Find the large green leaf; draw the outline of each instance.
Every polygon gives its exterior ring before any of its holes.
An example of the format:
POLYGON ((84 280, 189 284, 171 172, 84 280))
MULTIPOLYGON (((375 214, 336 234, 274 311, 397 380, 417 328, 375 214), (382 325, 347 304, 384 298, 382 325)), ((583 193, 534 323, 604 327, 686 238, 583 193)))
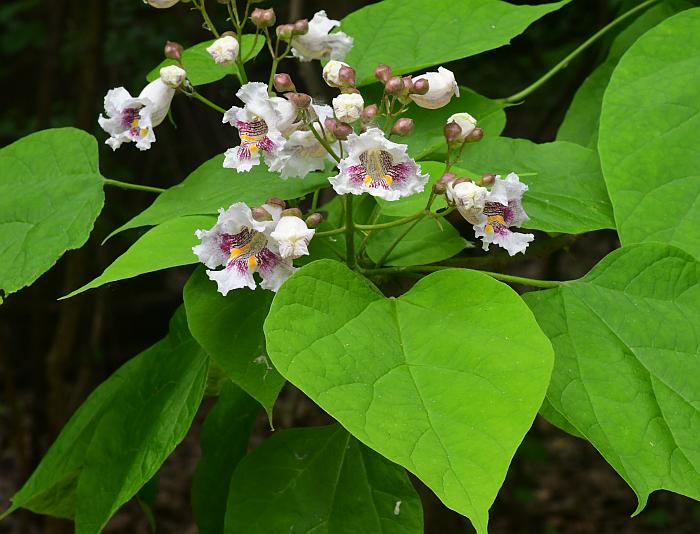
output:
POLYGON ((170 334, 164 339, 124 365, 92 393, 70 420, 28 481, 14 497, 12 506, 8 512, 21 507, 40 513, 75 519, 77 533, 98 533, 114 512, 135 494, 150 479, 177 444, 184 438, 201 400, 206 378, 208 358, 188 333, 184 313, 182 309, 172 320, 170 334))
POLYGON ((265 340, 262 327, 274 294, 270 291, 241 289, 232 292, 225 297, 218 293, 216 284, 207 277, 204 268, 198 268, 190 278, 183 291, 188 323, 193 336, 224 371, 228 377, 263 405, 272 421, 272 407, 285 381, 272 365, 265 353, 265 340))
POLYGON ((596 148, 598 135, 599 121, 604 92, 608 84, 613 71, 623 54, 640 36, 663 20, 680 11, 693 6, 684 0, 668 0, 658 5, 654 6, 640 16, 616 37, 606 58, 586 79, 577 91, 557 134, 557 140, 574 142, 590 148, 596 148))
POLYGON ((270 197, 278 197, 286 200, 302 196, 320 187, 328 185, 328 173, 311 173, 303 179, 294 178, 282 181, 279 174, 268 171, 264 165, 256 166, 248 173, 238 173, 234 170, 223 168, 223 155, 219 155, 202 164, 181 183, 159 195, 151 206, 112 233, 110 237, 121 231, 132 228, 159 224, 174 218, 189 215, 216 214, 219 208, 227 208, 235 202, 244 202, 251 206, 263 203, 270 197))
POLYGON ((595 446, 637 493, 640 511, 654 489, 668 489, 700 500, 700 416, 697 395, 700 390, 700 265, 689 255, 675 247, 659 244, 643 244, 617 250, 604 259, 583 279, 564 284, 558 289, 526 294, 525 299, 554 345, 556 361, 547 397, 550 408, 595 446))
POLYGON ((361 444, 337 424, 328 427, 298 428, 275 434, 239 463, 232 478, 224 533, 265 534, 287 532, 313 532, 317 534, 418 534, 424 532, 421 503, 404 470, 361 444))
POLYGON ((358 86, 374 82, 373 71, 379 63, 387 63, 398 75, 470 56, 508 44, 512 38, 520 34, 537 19, 566 5, 570 0, 535 6, 516 6, 500 0, 399 0, 385 0, 353 12, 341 21, 341 30, 354 38, 354 46, 344 60, 357 70, 358 86))
POLYGON ((408 468, 432 489, 447 506, 469 517, 479 533, 487 532, 488 509, 495 498, 516 448, 531 424, 546 392, 553 358, 552 348, 525 304, 511 288, 479 272, 463 270, 446 270, 424 277, 405 296, 387 299, 365 278, 333 260, 320 260, 303 267, 284 284, 275 297, 265 328, 269 354, 279 371, 349 430, 355 437, 387 458, 408 468))
POLYGON ((530 187, 523 199, 523 205, 530 218, 523 227, 551 232, 577 233, 606 228, 614 228, 612 212, 596 152, 578 145, 561 141, 536 145, 529 140, 500 137, 486 139, 466 147, 461 164, 480 173, 490 172, 505 175, 511 171, 523 174, 520 179, 530 187))
MULTIPOLYGON (((228 75, 237 75, 237 68, 235 64, 217 64, 206 50, 215 40, 210 40, 195 45, 184 50, 182 57, 182 63, 187 73, 188 78, 195 87, 217 81, 228 75)), ((255 57, 265 45, 265 40, 262 36, 256 39, 255 35, 243 34, 240 41, 240 51, 241 57, 247 60, 255 57)), ((166 59, 148 73, 147 78, 149 82, 159 77, 160 68, 178 63, 174 60, 166 59)))
POLYGON ((192 264, 198 262, 197 256, 192 252, 192 247, 200 242, 195 235, 196 229, 208 229, 215 224, 216 218, 212 216, 188 216, 169 220, 149 230, 142 236, 125 252, 120 256, 99 276, 90 282, 62 298, 69 298, 85 291, 111 282, 131 278, 142 274, 177 266, 192 264))
POLYGON ((700 258, 700 203, 697 198, 700 184, 700 101, 697 94, 700 83, 700 8, 685 11, 664 21, 638 39, 619 62, 604 96, 598 144, 603 171, 613 207, 619 235, 623 245, 647 241, 666 242, 677 246, 700 258))
POLYGON ((12 293, 33 282, 53 265, 67 250, 78 248, 86 242, 104 202, 103 181, 98 168, 98 149, 94 137, 80 130, 68 128, 41 131, 30 135, 0 150, 0 293, 12 293))
POLYGON ((260 410, 260 404, 230 382, 223 387, 215 406, 208 415, 202 426, 200 439, 202 454, 193 477, 191 497, 193 511, 200 534, 219 534, 223 532, 226 507, 231 477, 238 462, 245 456, 252 427, 260 410))

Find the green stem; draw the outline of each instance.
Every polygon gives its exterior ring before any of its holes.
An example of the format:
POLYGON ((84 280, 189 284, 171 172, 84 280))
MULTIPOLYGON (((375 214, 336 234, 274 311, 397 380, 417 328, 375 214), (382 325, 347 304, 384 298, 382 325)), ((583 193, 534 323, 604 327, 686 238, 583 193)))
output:
POLYGON ((243 60, 239 54, 236 60, 236 64, 239 78, 241 85, 247 84, 248 80, 247 75, 245 69, 243 60))
POLYGON ((354 244, 354 234, 355 228, 353 218, 353 194, 345 194, 345 214, 346 222, 345 226, 346 244, 346 263, 350 269, 354 269, 356 266, 356 260, 354 244))
MULTIPOLYGON (((486 271, 477 271, 501 281, 542 288, 555 288, 560 286, 564 282, 534 279, 511 275, 486 271)), ((406 272, 431 273, 446 269, 452 269, 456 267, 437 265, 427 265, 423 266, 397 267, 389 267, 374 269, 363 269, 362 272, 367 275, 399 274, 406 272)))
POLYGON ((355 228, 359 230, 371 230, 369 231, 391 228, 412 222, 412 221, 425 215, 425 210, 421 210, 421 211, 409 216, 389 222, 385 223, 373 224, 363 225, 365 224, 355 224, 355 228))
POLYGON ((205 97, 200 94, 196 92, 186 93, 185 94, 198 100, 218 112, 223 114, 227 111, 225 109, 212 102, 205 97))
POLYGON ((344 225, 343 227, 337 228, 332 230, 320 232, 316 232, 313 237, 328 237, 344 233, 346 232, 346 228, 344 225))
POLYGON ((309 128, 312 133, 317 140, 335 160, 335 161, 339 163, 341 161, 339 156, 335 152, 327 141, 321 137, 314 127, 313 124, 309 124, 309 128))
POLYGON ((205 0, 201 0, 198 4, 195 4, 199 9, 206 24, 209 30, 218 38, 221 36, 211 20, 206 10, 205 4, 205 0))
POLYGON ((423 219, 423 217, 419 217, 406 227, 394 240, 383 254, 379 260, 375 264, 375 268, 379 268, 383 265, 395 248, 408 233, 423 219))
POLYGON ((559 72, 568 66, 571 61, 614 27, 634 15, 658 2, 660 0, 646 0, 623 14, 599 30, 575 49, 545 74, 526 88, 519 92, 506 98, 502 99, 503 102, 510 103, 520 102, 547 82, 551 78, 559 72))
POLYGON ((143 191, 159 194, 165 191, 165 189, 154 187, 136 184, 129 183, 111 179, 103 178, 103 183, 106 185, 117 187, 124 189, 143 191))
POLYGON ((319 198, 320 192, 322 188, 319 188, 314 191, 311 204, 310 211, 313 212, 317 209, 318 205, 319 198))

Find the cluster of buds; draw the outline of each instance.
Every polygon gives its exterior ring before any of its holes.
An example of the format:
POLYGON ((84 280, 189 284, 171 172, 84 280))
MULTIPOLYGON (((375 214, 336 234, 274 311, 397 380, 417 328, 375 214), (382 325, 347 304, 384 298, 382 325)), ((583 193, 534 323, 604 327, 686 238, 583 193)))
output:
POLYGON ((309 21, 306 19, 300 19, 292 23, 282 24, 276 27, 276 34, 278 38, 284 41, 291 41, 293 37, 306 35, 309 31, 309 21))
POLYGON ((411 95, 424 95, 428 93, 429 89, 429 81, 424 79, 420 79, 413 80, 411 76, 395 76, 390 66, 384 64, 380 64, 375 68, 374 73, 375 77, 384 84, 384 89, 387 94, 398 97, 402 103, 408 102, 411 95))
POLYGON ((265 9, 255 8, 251 14, 250 18, 253 24, 259 29, 263 29, 268 28, 274 26, 276 19, 276 15, 273 8, 265 9))
POLYGON ((443 133, 449 146, 453 146, 462 144, 466 142, 476 142, 481 140, 484 134, 483 129, 477 127, 477 121, 473 116, 465 112, 454 114, 448 118, 446 123, 443 129, 443 133))

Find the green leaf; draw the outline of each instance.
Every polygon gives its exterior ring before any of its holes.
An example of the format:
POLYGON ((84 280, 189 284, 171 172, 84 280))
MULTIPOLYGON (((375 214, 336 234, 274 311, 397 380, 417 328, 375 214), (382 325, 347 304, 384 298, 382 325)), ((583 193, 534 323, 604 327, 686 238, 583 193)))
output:
POLYGON ((620 249, 607 256, 585 278, 564 284, 558 289, 525 294, 524 298, 534 312, 540 325, 552 341, 557 356, 547 398, 550 406, 562 419, 593 444, 635 491, 639 500, 638 513, 644 507, 649 494, 656 489, 668 489, 700 500, 700 451, 698 447, 698 412, 697 393, 700 389, 700 352, 697 345, 700 334, 700 264, 682 250, 663 244, 643 244, 620 249))
POLYGON ((12 293, 31 283, 53 266, 66 250, 79 248, 86 242, 104 202, 103 179, 99 172, 97 143, 91 135, 73 128, 60 128, 34 133, 0 149, 0 249, 0 292, 12 293))
POLYGON ((577 91, 557 134, 557 140, 574 142, 595 150, 597 143, 600 114, 604 93, 615 67, 626 50, 644 33, 668 17, 693 5, 683 0, 668 0, 658 5, 654 6, 640 16, 616 37, 606 58, 586 79, 577 91))
MULTIPOLYGON (((206 50, 215 40, 213 39, 195 45, 184 50, 182 58, 182 64, 192 85, 197 86, 215 82, 222 79, 228 75, 237 75, 238 71, 236 64, 216 64, 211 56, 206 50)), ((260 37, 256 40, 253 34, 243 34, 240 41, 241 49, 241 57, 247 60, 254 58, 263 49, 265 42, 264 37, 260 37)), ((166 59, 147 74, 147 81, 151 82, 159 77, 160 69, 178 63, 171 59, 166 59)))
POLYGON ((215 406, 208 415, 201 429, 201 443, 202 455, 193 477, 191 498, 193 511, 200 534, 222 534, 230 482, 234 470, 239 461, 246 455, 251 429, 260 410, 261 405, 230 382, 223 388, 215 406))
POLYGON ((185 179, 182 183, 170 188, 158 196, 151 206, 112 233, 109 237, 127 229, 159 224, 174 218, 189 215, 216 214, 219 208, 227 208, 235 202, 244 202, 251 206, 262 204, 269 198, 275 196, 285 200, 300 197, 321 187, 328 185, 328 173, 310 173, 303 179, 282 180, 279 174, 269 172, 264 165, 256 166, 248 173, 238 173, 234 170, 223 168, 223 155, 218 155, 204 163, 185 179))
POLYGON ((356 69, 358 85, 366 85, 375 81, 373 70, 381 62, 391 66, 395 74, 406 73, 470 56, 508 44, 512 38, 520 34, 537 19, 566 5, 569 0, 536 6, 517 6, 498 0, 463 0, 457 3, 452 0, 386 0, 354 11, 341 21, 341 30, 354 38, 354 45, 344 61, 356 69))
POLYGON ((337 424, 328 427, 298 428, 276 433, 240 462, 232 478, 224 533, 266 534, 281 532, 313 532, 319 534, 418 534, 423 532, 423 517, 421 503, 404 470, 362 445, 337 424))
POLYGON ((265 340, 262 327, 274 295, 271 291, 243 289, 234 291, 225 297, 218 293, 216 284, 207 277, 204 268, 199 268, 191 276, 184 289, 183 293, 188 323, 193 336, 227 375, 247 393, 263 405, 272 422, 272 408, 279 393, 285 381, 272 365, 266 355, 265 340))
POLYGON ((595 151, 574 144, 561 141, 536 145, 529 140, 500 137, 486 139, 465 148, 462 164, 480 173, 490 172, 505 175, 511 171, 521 174, 521 181, 529 186, 529 191, 523 196, 523 205, 530 218, 522 227, 552 232, 577 233, 606 228, 614 228, 611 206, 601 173, 598 157, 595 151))
POLYGON ((700 102, 697 95, 700 84, 700 8, 685 11, 666 20, 639 38, 618 63, 604 96, 600 127, 599 150, 603 172, 612 203, 620 239, 623 245, 652 241, 670 243, 700 258, 700 204, 697 200, 700 187, 700 102))
POLYGON ((489 509, 504 478, 510 460, 537 413, 547 388, 553 357, 551 346, 522 300, 509 287, 477 271, 450 269, 426 276, 402 297, 386 299, 371 283, 339 262, 320 260, 302 268, 286 281, 276 296, 264 327, 270 355, 278 370, 366 445, 416 474, 449 507, 470 518, 479 533, 485 533, 489 509))
POLYGON ((14 497, 12 506, 4 515, 20 507, 44 514, 76 519, 76 533, 97 533, 118 508, 136 494, 141 487, 149 481, 176 445, 184 438, 201 400, 207 371, 207 356, 189 335, 183 311, 179 311, 172 320, 170 335, 125 364, 93 392, 70 420, 30 478, 14 497))
MULTIPOLYGON (((408 230, 408 232, 393 250, 384 263, 385 265, 404 266, 433 263, 450 258, 472 244, 462 238, 457 230, 445 219, 423 218, 412 229, 407 230, 412 223, 374 232, 368 241, 367 248, 367 253, 372 260, 377 262, 399 236, 408 230)), ((390 222, 396 218, 380 217, 379 223, 390 222)))
POLYGON ((192 247, 200 242, 195 235, 196 229, 208 229, 215 224, 216 218, 212 216, 189 216, 169 220, 149 230, 142 236, 125 252, 120 256, 99 276, 87 284, 75 290, 62 298, 69 298, 85 291, 111 282, 131 278, 142 274, 178 266, 193 264, 198 262, 197 256, 192 252, 192 247))

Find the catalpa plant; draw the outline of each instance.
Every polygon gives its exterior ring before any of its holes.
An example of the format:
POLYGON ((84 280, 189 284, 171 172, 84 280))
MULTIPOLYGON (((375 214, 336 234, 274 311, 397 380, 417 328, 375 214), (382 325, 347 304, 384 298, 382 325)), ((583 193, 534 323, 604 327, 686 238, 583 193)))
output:
POLYGON ((202 456, 192 483, 192 507, 201 532, 422 533, 422 506, 407 471, 424 483, 448 507, 469 519, 477 533, 487 533, 488 515, 515 452, 538 414, 562 430, 590 442, 632 488, 642 511, 650 493, 661 488, 700 499, 700 428, 697 399, 700 394, 700 206, 697 200, 700 135, 700 8, 648 0, 621 14, 528 87, 509 97, 491 100, 459 84, 448 63, 504 45, 539 18, 568 4, 514 5, 498 0, 383 0, 337 21, 321 10, 308 19, 278 25, 274 9, 257 7, 258 1, 148 0, 150 6, 200 16, 213 38, 189 48, 167 41, 164 62, 152 70, 138 96, 121 86, 107 92, 98 122, 112 150, 151 149, 176 97, 215 109, 231 142, 226 152, 204 163, 180 184, 167 190, 104 178, 99 174, 95 139, 70 128, 38 132, 1 150, 0 202, 7 221, 29 221, 36 229, 19 242, 8 224, 0 227, 5 243, 0 285, 7 295, 35 281, 65 250, 83 245, 103 204, 102 185, 156 192, 154 204, 115 231, 152 226, 96 279, 68 295, 155 270, 198 263, 183 291, 184 304, 173 317, 168 337, 125 364, 84 402, 3 515, 22 507, 38 513, 73 519, 80 534, 99 532, 119 508, 146 485, 187 432, 205 394, 219 397, 202 428, 202 456), (502 136, 506 107, 523 102, 600 36, 615 35, 609 56, 590 76, 604 92, 581 86, 554 142, 542 144, 502 136), (581 279, 562 281, 522 277, 522 263, 564 250, 584 233, 594 241, 601 230, 616 231, 620 244, 581 279), (273 429, 275 400, 289 381, 335 421, 331 426, 278 430, 253 450, 247 450, 251 428, 263 407, 273 429), (293 62, 306 62, 329 89, 320 95, 300 91, 293 62), (225 106, 210 101, 199 87, 231 76, 240 83, 225 106), (262 80, 249 80, 245 64, 267 49, 272 70, 262 80), (46 199, 41 210, 22 184, 30 184, 46 199), (431 23, 418 31, 416 23, 429 12, 431 23), (219 18, 230 26, 220 33, 219 18))

